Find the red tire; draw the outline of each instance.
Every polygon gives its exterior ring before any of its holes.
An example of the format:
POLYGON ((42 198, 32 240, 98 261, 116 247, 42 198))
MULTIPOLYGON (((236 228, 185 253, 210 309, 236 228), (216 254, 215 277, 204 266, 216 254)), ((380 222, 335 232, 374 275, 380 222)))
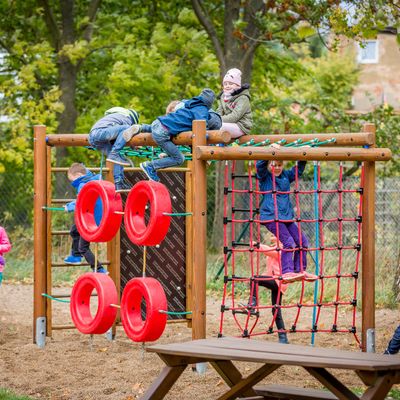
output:
POLYGON ((165 293, 159 281, 153 278, 133 278, 127 284, 124 289, 121 301, 121 319, 125 332, 130 339, 135 342, 148 342, 157 340, 162 334, 165 328, 167 320, 167 315, 158 311, 162 310, 167 311, 167 301, 165 293), (146 302, 146 319, 142 320, 142 312, 141 307, 142 303, 142 299, 146 302))
POLYGON ((113 183, 106 181, 91 181, 84 185, 78 195, 76 203, 75 214, 75 223, 80 234, 86 241, 93 242, 106 242, 111 240, 116 234, 120 227, 123 215, 115 213, 115 211, 122 211, 122 200, 120 194, 115 192, 115 187, 113 183), (101 199, 102 209, 102 218, 97 225, 95 215, 95 210, 98 199, 101 199))
POLYGON ((170 216, 163 215, 166 213, 171 213, 171 202, 170 195, 167 188, 161 183, 150 181, 140 181, 133 187, 128 196, 126 201, 124 219, 126 232, 130 240, 136 245, 153 246, 159 244, 165 237, 168 231, 170 224, 170 216), (147 225, 145 220, 146 206, 149 202, 150 208, 150 214, 147 225))
POLYGON ((84 274, 77 279, 72 290, 70 306, 71 317, 76 327, 81 333, 90 334, 101 334, 106 332, 113 324, 118 310, 114 307, 109 306, 118 302, 118 296, 116 286, 110 277, 104 274, 90 272, 84 274), (95 289, 98 297, 98 308, 94 318, 90 310, 90 304, 91 294, 95 289))

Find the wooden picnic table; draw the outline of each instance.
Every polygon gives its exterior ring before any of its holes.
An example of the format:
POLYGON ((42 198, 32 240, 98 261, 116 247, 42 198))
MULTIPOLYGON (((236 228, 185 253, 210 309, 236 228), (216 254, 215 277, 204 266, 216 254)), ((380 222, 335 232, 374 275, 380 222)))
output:
POLYGON ((167 393, 188 365, 205 362, 209 362, 230 388, 217 400, 225 400, 239 398, 244 398, 248 400, 265 399, 291 399, 302 400, 339 399, 343 400, 372 399, 383 400, 393 385, 400 382, 400 357, 348 351, 296 345, 288 345, 257 340, 230 338, 207 339, 147 347, 147 351, 157 353, 166 365, 141 399, 162 399, 167 393), (282 385, 255 386, 262 380, 283 365, 302 367, 322 384, 327 390, 306 389, 282 385), (360 397, 353 393, 349 388, 330 372, 326 369, 353 370, 367 387, 360 397), (244 378, 232 361, 262 364, 259 368, 244 378))

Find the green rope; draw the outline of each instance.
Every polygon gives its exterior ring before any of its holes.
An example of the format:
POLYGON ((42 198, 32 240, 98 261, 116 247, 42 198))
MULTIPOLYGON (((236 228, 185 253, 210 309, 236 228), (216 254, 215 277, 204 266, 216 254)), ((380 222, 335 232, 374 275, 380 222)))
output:
POLYGON ((194 214, 192 212, 176 213, 170 213, 164 212, 163 215, 168 216, 190 216, 194 214))
POLYGON ((65 212, 66 211, 65 208, 61 207, 52 207, 44 206, 43 205, 42 210, 51 211, 61 211, 65 212))
POLYGON ((191 311, 185 312, 172 312, 161 310, 159 310, 159 313, 170 315, 188 315, 193 313, 191 311))
POLYGON ((70 303, 70 300, 65 300, 59 299, 45 293, 42 293, 42 296, 50 299, 56 301, 64 303, 70 303))

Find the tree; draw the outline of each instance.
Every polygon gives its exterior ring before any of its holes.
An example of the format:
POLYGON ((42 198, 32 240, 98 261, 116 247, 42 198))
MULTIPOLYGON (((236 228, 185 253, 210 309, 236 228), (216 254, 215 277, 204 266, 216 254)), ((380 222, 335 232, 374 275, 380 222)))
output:
MULTIPOLYGON (((321 32, 328 29, 347 36, 361 38, 372 34, 384 24, 391 22, 392 16, 400 14, 397 2, 380 0, 376 2, 353 0, 343 3, 339 0, 327 0, 319 1, 299 0, 295 1, 283 0, 255 0, 251 1, 231 0, 219 1, 191 0, 193 8, 200 22, 207 33, 212 44, 219 63, 221 79, 228 68, 237 67, 242 70, 244 80, 250 82, 252 78, 253 67, 255 56, 263 53, 259 50, 262 45, 266 52, 273 51, 278 47, 282 56, 295 44, 304 42, 310 37, 317 35, 322 36, 321 32)), ((216 196, 214 225, 216 233, 222 230, 222 202, 223 176, 221 162, 216 168, 216 185, 215 190, 216 196)), ((217 234, 212 239, 214 247, 220 246, 221 240, 217 234)))

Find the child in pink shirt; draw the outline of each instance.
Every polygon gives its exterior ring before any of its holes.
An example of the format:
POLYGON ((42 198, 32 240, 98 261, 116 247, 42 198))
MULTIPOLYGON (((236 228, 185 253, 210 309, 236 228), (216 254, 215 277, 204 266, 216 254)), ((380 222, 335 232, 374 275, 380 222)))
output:
MULTIPOLYGON (((258 275, 251 288, 251 294, 249 306, 254 309, 257 305, 257 285, 265 287, 271 291, 271 305, 281 305, 282 301, 282 297, 287 288, 288 284, 280 283, 279 279, 275 278, 281 275, 280 261, 279 258, 280 254, 276 249, 276 237, 273 237, 272 241, 274 242, 271 246, 260 244, 260 250, 265 254, 266 264, 265 270, 259 275, 258 275)), ((287 334, 284 332, 285 328, 284 322, 282 317, 281 308, 278 308, 275 319, 275 323, 278 330, 279 343, 288 344, 287 334)), ((275 315, 275 311, 272 307, 272 314, 275 315)))
POLYGON ((3 254, 10 251, 11 249, 11 245, 6 232, 4 228, 0 226, 0 286, 3 278, 3 272, 5 264, 5 260, 3 256, 3 254))

